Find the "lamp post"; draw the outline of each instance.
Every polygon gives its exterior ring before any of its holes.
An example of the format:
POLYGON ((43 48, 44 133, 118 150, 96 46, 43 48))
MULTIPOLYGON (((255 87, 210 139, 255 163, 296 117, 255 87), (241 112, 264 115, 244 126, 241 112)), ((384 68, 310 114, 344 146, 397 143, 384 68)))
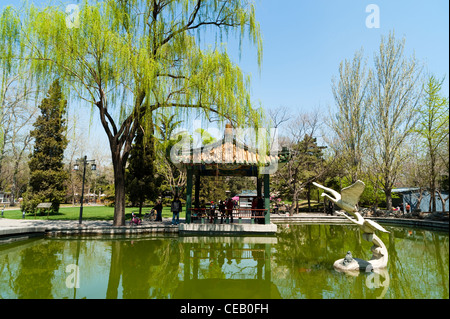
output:
MULTIPOLYGON (((79 224, 83 223, 82 222, 83 201, 84 193, 85 176, 86 172, 86 166, 88 163, 92 163, 91 166, 91 170, 96 170, 96 167, 95 160, 87 160, 87 156, 84 156, 83 161, 82 159, 83 169, 82 188, 80 204, 79 224)), ((77 162, 74 166, 74 170, 78 171, 80 168, 80 166, 77 162)))

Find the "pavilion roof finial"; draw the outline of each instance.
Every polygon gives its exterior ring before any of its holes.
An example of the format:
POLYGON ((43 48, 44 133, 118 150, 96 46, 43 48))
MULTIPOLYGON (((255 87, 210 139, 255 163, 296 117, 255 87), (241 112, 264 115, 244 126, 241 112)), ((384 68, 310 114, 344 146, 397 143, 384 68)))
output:
POLYGON ((231 123, 227 123, 225 127, 225 132, 224 136, 226 141, 227 141, 233 138, 233 127, 231 123))

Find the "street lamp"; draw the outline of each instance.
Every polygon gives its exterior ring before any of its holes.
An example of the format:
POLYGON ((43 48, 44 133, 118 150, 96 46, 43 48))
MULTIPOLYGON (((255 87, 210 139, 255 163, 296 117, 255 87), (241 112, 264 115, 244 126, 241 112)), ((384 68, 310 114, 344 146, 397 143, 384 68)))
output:
MULTIPOLYGON (((86 166, 88 163, 92 163, 91 166, 91 170, 96 170, 96 167, 95 160, 87 160, 87 156, 84 156, 83 161, 82 159, 83 169, 82 188, 82 190, 80 204, 79 224, 83 223, 82 222, 83 201, 84 193, 84 187, 86 170, 86 166)), ((78 161, 74 166, 74 170, 78 171, 80 168, 80 164, 79 166, 78 161)))

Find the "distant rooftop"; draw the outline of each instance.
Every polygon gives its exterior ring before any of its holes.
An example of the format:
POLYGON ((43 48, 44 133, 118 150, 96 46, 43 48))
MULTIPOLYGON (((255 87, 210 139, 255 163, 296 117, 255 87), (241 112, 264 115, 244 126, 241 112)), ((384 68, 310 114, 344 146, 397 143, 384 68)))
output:
POLYGON ((402 193, 409 192, 418 191, 421 189, 417 187, 413 188, 403 187, 405 188, 398 188, 392 189, 392 192, 395 193, 402 193))
POLYGON ((256 197, 257 195, 257 191, 255 190, 242 190, 241 193, 240 193, 234 196, 243 197, 256 197))

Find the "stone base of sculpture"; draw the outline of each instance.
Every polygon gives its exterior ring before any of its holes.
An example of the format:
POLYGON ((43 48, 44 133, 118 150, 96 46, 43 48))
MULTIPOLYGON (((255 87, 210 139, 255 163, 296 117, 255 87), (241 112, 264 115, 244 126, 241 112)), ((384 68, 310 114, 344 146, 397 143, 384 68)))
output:
POLYGON ((388 254, 387 250, 385 246, 379 237, 372 233, 363 233, 363 238, 368 241, 370 241, 375 244, 371 248, 373 255, 371 259, 367 261, 362 259, 352 257, 351 253, 349 251, 345 257, 336 261, 333 266, 337 271, 344 272, 350 272, 348 273, 363 271, 369 272, 377 269, 381 269, 386 267, 388 262, 388 254))

